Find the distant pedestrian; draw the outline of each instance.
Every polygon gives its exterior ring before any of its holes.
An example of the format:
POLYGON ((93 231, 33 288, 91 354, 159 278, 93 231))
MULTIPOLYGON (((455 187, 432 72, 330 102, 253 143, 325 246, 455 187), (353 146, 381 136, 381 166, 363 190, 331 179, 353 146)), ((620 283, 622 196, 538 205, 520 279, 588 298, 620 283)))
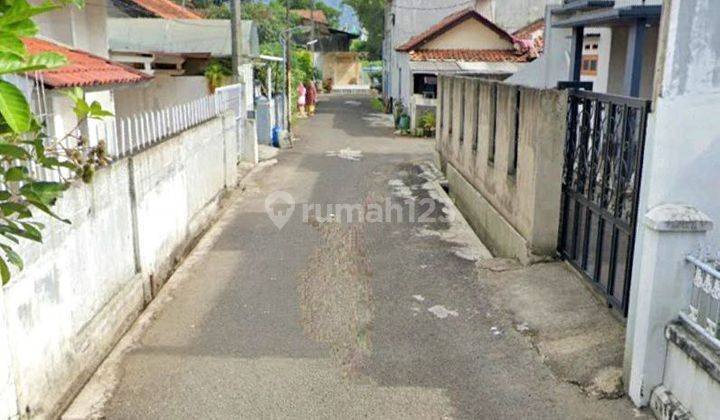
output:
POLYGON ((317 91, 316 84, 312 81, 308 80, 306 83, 307 89, 306 100, 308 112, 308 115, 311 116, 315 115, 315 112, 317 100, 317 91))
POLYGON ((298 110, 300 118, 306 118, 306 100, 307 90, 301 82, 298 87, 298 92, 297 90, 298 98, 297 100, 298 110))

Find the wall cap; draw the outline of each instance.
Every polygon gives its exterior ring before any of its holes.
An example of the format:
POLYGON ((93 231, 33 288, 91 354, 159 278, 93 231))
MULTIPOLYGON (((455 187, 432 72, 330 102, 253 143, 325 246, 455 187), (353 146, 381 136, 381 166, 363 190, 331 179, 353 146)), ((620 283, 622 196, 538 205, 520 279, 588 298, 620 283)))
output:
POLYGON ((713 221, 704 213, 692 206, 681 204, 664 204, 652 208, 645 214, 643 222, 645 226, 653 230, 661 232, 706 232, 713 229, 713 221))

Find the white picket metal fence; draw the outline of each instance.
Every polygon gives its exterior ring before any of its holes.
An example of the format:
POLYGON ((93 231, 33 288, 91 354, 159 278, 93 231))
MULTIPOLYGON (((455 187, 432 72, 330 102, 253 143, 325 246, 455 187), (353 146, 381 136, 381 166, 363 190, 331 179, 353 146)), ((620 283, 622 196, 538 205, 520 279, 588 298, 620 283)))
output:
MULTIPOLYGON (((107 155, 114 161, 137 153, 191 128, 231 111, 235 118, 237 128, 236 132, 238 148, 241 144, 245 114, 244 87, 240 84, 234 84, 217 89, 215 93, 192 101, 165 108, 139 113, 126 117, 111 117, 101 120, 89 120, 72 134, 85 137, 91 146, 96 146, 101 141, 105 142, 107 155)), ((35 113, 42 123, 49 123, 53 117, 41 74, 34 74, 32 78, 25 76, 17 77, 9 81, 20 87, 25 93, 35 113)), ((41 180, 55 181, 72 176, 66 169, 49 170, 31 165, 30 171, 41 180)), ((48 136, 58 136, 49 128, 48 136)))
POLYGON ((208 96, 186 103, 162 109, 144 112, 128 117, 111 119, 100 125, 96 125, 95 139, 105 139, 110 155, 120 158, 134 154, 177 134, 221 115, 228 111, 232 111, 238 122, 242 119, 241 104, 242 85, 232 85, 218 91, 213 95, 208 96))

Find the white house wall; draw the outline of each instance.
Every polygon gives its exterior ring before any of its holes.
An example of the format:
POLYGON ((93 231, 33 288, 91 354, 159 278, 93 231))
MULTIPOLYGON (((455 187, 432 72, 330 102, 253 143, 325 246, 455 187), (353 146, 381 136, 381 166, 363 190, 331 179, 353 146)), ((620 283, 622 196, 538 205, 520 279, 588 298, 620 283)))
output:
POLYGON ((51 12, 39 15, 33 18, 39 27, 39 35, 55 40, 63 44, 87 51, 103 57, 108 57, 108 50, 106 26, 107 12, 105 0, 88 0, 84 8, 80 9, 74 6, 62 7, 51 12))
MULTIPOLYGON (((717 194, 720 189, 720 119, 718 115, 720 96, 720 10, 714 0, 673 0, 673 7, 677 8, 677 19, 669 34, 666 61, 662 74, 663 80, 655 106, 648 138, 648 152, 644 177, 642 206, 648 208, 664 202, 685 202, 693 205, 710 216, 716 223, 720 225, 720 205, 717 194)), ((720 229, 716 228, 712 234, 712 241, 720 248, 720 229)))
POLYGON ((523 66, 519 71, 506 80, 507 83, 542 89, 553 88, 557 87, 557 83, 560 81, 568 80, 570 72, 570 56, 572 29, 552 28, 547 23, 552 22, 551 8, 548 8, 545 13, 546 28, 544 41, 545 43, 543 54, 536 60, 523 66))
POLYGON ((494 22, 504 29, 511 33, 544 16, 547 5, 561 4, 563 0, 498 0, 494 6, 495 11, 494 22))
MULTIPOLYGON (((707 233, 704 242, 716 253, 720 248, 720 206, 717 193, 720 188, 720 120, 717 116, 720 96, 720 10, 714 0, 672 0, 668 5, 667 41, 660 54, 664 56, 654 94, 653 111, 649 118, 640 200, 638 213, 641 218, 651 209, 663 204, 674 203, 689 205, 707 214, 715 223, 715 229, 707 233)), ((684 274, 673 278, 671 282, 690 281, 691 275, 683 261, 684 256, 698 249, 689 245, 662 261, 636 262, 633 268, 634 281, 632 285, 626 350, 629 373, 629 395, 636 404, 646 404, 655 383, 648 383, 648 376, 662 376, 665 360, 655 343, 665 341, 661 331, 673 317, 677 317, 676 310, 662 319, 652 315, 664 308, 678 308, 687 304, 682 295, 665 296, 661 299, 652 300, 642 283, 655 284, 654 273, 675 272, 681 267, 684 274), (649 358, 648 352, 660 353, 649 358)), ((642 256, 663 245, 653 232, 640 223, 637 232, 635 255, 642 256)), ((706 395, 706 402, 720 402, 719 395, 706 395)), ((678 232, 675 236, 667 235, 665 241, 680 237, 678 232)), ((682 373, 688 375, 699 373, 697 369, 682 373)))
POLYGON ((597 75, 595 79, 594 87, 594 91, 606 93, 608 91, 609 75, 609 68, 610 62, 609 58, 612 40, 612 30, 605 28, 592 29, 599 33, 598 66, 597 75))
POLYGON ((120 117, 130 116, 140 112, 151 111, 186 103, 208 95, 207 79, 203 76, 188 76, 176 77, 160 74, 156 74, 154 79, 146 85, 140 87, 120 88, 115 91, 115 99, 116 115, 120 117))

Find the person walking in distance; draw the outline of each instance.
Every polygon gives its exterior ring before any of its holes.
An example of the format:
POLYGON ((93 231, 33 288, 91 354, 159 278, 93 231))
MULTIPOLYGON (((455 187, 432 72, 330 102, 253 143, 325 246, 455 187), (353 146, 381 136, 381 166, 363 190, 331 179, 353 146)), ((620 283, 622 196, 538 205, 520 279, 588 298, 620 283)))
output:
POLYGON ((317 99, 317 90, 316 86, 314 82, 309 79, 306 83, 306 91, 307 89, 306 99, 308 115, 310 116, 314 116, 316 107, 317 99))
POLYGON ((297 101, 299 116, 301 118, 306 118, 306 100, 307 90, 303 83, 299 83, 298 88, 298 93, 297 91, 298 97, 297 101))

